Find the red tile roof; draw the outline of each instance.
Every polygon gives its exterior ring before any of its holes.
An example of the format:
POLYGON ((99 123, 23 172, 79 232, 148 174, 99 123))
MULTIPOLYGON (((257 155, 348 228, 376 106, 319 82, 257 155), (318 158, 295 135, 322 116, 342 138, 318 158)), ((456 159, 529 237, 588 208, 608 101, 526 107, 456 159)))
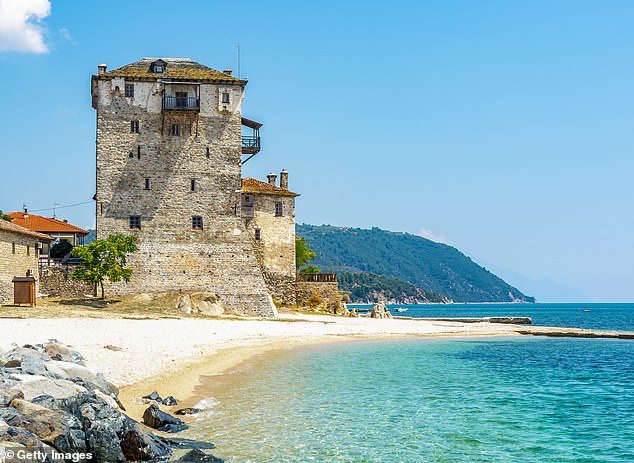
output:
POLYGON ((249 193, 258 193, 274 195, 289 196, 299 196, 299 194, 290 191, 274 185, 256 179, 250 178, 242 178, 242 192, 249 193))
POLYGON ((69 233, 83 236, 89 233, 87 231, 63 221, 52 218, 48 218, 33 214, 21 212, 13 212, 8 214, 12 219, 12 223, 36 232, 45 233, 69 233))
POLYGON ((47 235, 39 233, 33 231, 20 226, 2 219, 0 219, 0 230, 2 230, 14 233, 30 236, 37 239, 47 241, 51 241, 54 239, 47 235))

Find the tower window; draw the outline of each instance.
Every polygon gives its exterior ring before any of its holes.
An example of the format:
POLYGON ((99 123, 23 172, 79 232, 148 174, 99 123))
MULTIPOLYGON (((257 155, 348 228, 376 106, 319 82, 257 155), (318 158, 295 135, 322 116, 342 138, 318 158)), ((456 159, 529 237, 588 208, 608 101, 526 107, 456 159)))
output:
POLYGON ((192 229, 197 230, 203 230, 203 218, 200 216, 192 216, 192 229))
POLYGON ((27 245, 26 250, 27 248, 27 256, 30 256, 30 245, 27 245))
POLYGON ((180 136, 180 128, 179 124, 172 124, 171 127, 171 135, 174 136, 180 136))
POLYGON ((16 245, 14 241, 12 244, 12 254, 16 254, 16 245))
POLYGON ((137 147, 137 158, 140 159, 141 155, 141 147, 139 144, 137 147))
POLYGON ((141 229, 141 217, 137 215, 131 215, 129 219, 129 228, 132 229, 141 229))
POLYGON ((210 150, 208 146, 206 149, 206 157, 209 158, 210 156, 210 150))
POLYGON ((150 190, 150 178, 145 178, 144 185, 144 190, 150 190))
POLYGON ((125 84, 125 96, 128 97, 134 97, 134 84, 125 84))
POLYGON ((196 179, 191 179, 190 186, 190 190, 191 192, 195 192, 197 187, 196 183, 196 179))
POLYGON ((276 217, 280 217, 283 216, 283 206, 282 202, 276 202, 275 205, 275 215, 276 217))
POLYGON ((130 124, 131 132, 132 133, 140 133, 139 126, 140 128, 139 120, 131 120, 130 124))
POLYGON ((258 228, 256 228, 255 231, 255 239, 256 241, 260 241, 261 239, 261 230, 258 228))
POLYGON ((225 104, 229 104, 230 102, 230 94, 226 92, 224 93, 222 93, 222 103, 225 104))

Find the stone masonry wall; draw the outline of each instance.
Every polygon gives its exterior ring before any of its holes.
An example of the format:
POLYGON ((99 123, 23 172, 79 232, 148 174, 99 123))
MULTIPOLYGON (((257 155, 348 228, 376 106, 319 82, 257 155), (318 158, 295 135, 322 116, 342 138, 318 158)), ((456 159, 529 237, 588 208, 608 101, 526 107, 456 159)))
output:
POLYGON ((297 304, 304 307, 308 298, 313 294, 319 295, 323 301, 322 306, 331 310, 335 310, 339 307, 341 300, 341 295, 338 289, 338 282, 329 282, 323 283, 319 282, 296 282, 296 292, 297 304))
MULTIPOLYGON (((4 230, 0 230, 0 304, 12 304, 14 293, 12 279, 17 276, 22 277, 26 276, 27 270, 32 270, 35 277, 38 266, 38 254, 37 239, 29 236, 4 230), (13 245, 15 242, 15 255, 13 252, 13 245)), ((36 277, 36 293, 38 290, 38 283, 36 277)))
POLYGON ((232 105, 229 112, 218 112, 221 87, 210 84, 200 84, 200 113, 188 111, 161 111, 162 93, 178 91, 177 85, 164 86, 156 82, 120 81, 116 84, 107 80, 99 80, 97 87, 97 236, 102 239, 113 233, 133 234, 138 237, 139 252, 131 256, 132 280, 129 284, 110 285, 108 291, 121 294, 186 290, 215 292, 220 295, 222 303, 231 310, 275 316, 276 312, 255 255, 251 240, 240 217, 241 161, 241 113, 242 87, 231 86, 232 105), (131 230, 129 224, 131 214, 141 216, 141 230, 131 230), (135 83, 135 98, 129 98, 123 94, 124 83, 135 83), (203 230, 192 230, 192 215, 203 218, 203 230), (139 120, 139 133, 131 133, 130 120, 139 120), (180 136, 171 135, 171 124, 179 124, 180 136), (149 188, 145 189, 145 178, 149 179, 149 188), (195 179, 194 192, 190 186, 195 179))
POLYGON ((94 292, 93 286, 85 282, 73 280, 71 277, 75 269, 75 266, 43 266, 39 268, 40 288, 40 292, 50 297, 56 297, 83 298, 87 296, 92 296, 94 292))
POLYGON ((265 194, 243 193, 253 196, 254 210, 253 219, 245 222, 268 287, 275 299, 285 305, 296 305, 295 282, 296 277, 295 258, 295 199, 291 196, 265 194), (282 202, 283 216, 275 216, 275 202, 282 202), (260 240, 255 240, 255 229, 260 229, 260 240))

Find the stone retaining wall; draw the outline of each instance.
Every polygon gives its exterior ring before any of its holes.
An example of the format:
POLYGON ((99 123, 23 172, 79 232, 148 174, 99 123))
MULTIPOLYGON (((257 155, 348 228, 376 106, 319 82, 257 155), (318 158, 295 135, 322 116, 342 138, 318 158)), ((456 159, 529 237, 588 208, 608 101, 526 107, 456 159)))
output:
POLYGON ((331 310, 336 310, 339 308, 341 300, 341 295, 338 289, 338 282, 296 282, 295 286, 296 290, 296 294, 297 304, 301 306, 307 305, 306 302, 313 294, 317 294, 322 300, 321 307, 331 310))
POLYGON ((81 298, 93 295, 93 286, 84 282, 72 280, 71 276, 76 266, 42 266, 39 271, 40 286, 39 291, 44 294, 50 297, 58 297, 81 298))

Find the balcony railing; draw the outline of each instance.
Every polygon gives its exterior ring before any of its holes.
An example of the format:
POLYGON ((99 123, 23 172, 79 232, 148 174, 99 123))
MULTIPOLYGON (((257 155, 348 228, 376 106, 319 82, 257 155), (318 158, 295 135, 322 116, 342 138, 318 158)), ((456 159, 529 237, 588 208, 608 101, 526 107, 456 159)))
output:
POLYGON ((163 110, 191 111, 200 111, 200 99, 196 97, 185 97, 165 96, 163 99, 163 110))
POLYGON ((260 136, 242 136, 242 154, 255 154, 259 152, 261 147, 260 146, 260 136))
POLYGON ((333 283, 337 282, 337 275, 333 273, 305 273, 297 272, 297 281, 302 282, 328 283, 333 283))

